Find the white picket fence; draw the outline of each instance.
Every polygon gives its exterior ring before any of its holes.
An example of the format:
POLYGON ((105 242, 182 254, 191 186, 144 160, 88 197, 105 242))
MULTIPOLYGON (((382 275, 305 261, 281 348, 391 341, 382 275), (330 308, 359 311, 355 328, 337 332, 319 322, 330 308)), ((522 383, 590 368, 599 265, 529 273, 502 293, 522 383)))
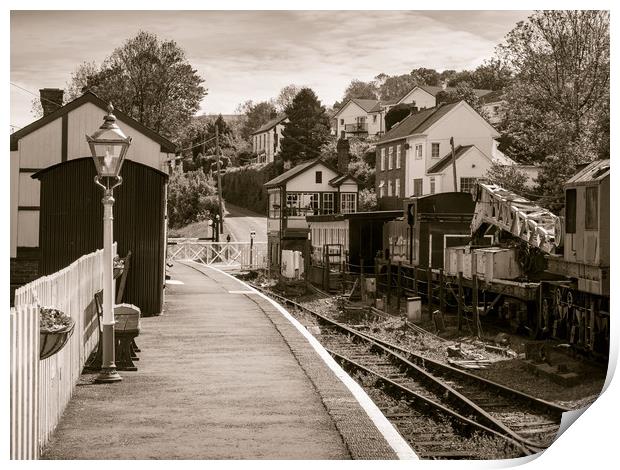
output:
POLYGON ((99 333, 93 297, 95 293, 103 288, 103 252, 100 250, 80 258, 64 269, 48 276, 42 277, 20 288, 15 291, 15 307, 11 312, 11 459, 37 459, 40 452, 49 439, 69 401, 87 359, 96 346, 99 333), (39 339, 38 306, 50 306, 62 310, 75 321, 74 333, 61 351, 44 360, 39 360, 39 339))

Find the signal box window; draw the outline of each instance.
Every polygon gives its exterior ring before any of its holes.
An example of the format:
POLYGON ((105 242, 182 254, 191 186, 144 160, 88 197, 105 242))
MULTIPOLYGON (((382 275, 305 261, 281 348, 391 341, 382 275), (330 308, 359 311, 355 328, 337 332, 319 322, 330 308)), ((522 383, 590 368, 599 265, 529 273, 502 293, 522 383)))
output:
POLYGON ((462 192, 466 192, 470 193, 472 192, 476 185, 477 178, 473 178, 469 177, 471 178, 460 178, 460 191, 462 192))

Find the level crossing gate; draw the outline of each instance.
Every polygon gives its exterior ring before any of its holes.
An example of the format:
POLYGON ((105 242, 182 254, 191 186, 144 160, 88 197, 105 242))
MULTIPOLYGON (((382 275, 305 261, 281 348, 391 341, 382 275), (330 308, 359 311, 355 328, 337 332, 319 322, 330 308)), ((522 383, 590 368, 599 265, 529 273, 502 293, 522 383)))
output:
POLYGON ((236 270, 267 269, 267 242, 217 242, 185 238, 168 238, 167 261, 192 261, 226 270, 236 270))

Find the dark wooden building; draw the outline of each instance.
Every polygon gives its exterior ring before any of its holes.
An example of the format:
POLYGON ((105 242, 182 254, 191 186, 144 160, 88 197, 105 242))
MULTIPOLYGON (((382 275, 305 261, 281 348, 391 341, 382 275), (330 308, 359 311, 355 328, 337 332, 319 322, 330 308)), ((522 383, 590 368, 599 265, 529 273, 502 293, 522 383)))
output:
MULTIPOLYGON (((163 291, 165 280, 165 216, 167 175, 152 167, 126 159, 121 172, 123 184, 114 190, 114 235, 119 255, 124 257, 130 250, 132 254, 123 301, 139 306, 145 315, 159 314, 163 307, 163 291)), ((103 244, 103 223, 102 190, 92 182, 97 173, 91 158, 81 158, 60 163, 35 173, 32 177, 40 181, 39 266, 39 275, 46 275, 58 271, 82 256, 101 248, 103 244)))

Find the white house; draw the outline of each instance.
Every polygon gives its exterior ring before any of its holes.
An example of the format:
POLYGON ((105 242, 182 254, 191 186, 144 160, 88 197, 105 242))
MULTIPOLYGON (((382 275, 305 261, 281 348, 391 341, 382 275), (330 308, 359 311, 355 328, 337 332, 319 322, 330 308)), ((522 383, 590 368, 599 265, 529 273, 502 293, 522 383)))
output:
POLYGON ((480 98, 480 103, 487 116, 490 123, 494 126, 500 124, 504 117, 505 111, 505 106, 506 102, 503 98, 503 90, 497 90, 485 95, 480 98))
POLYGON ((257 154, 259 163, 270 163, 274 161, 279 152, 281 147, 282 131, 286 122, 288 122, 287 115, 281 114, 263 125, 252 134, 252 145, 253 153, 257 154))
POLYGON ((381 115, 377 110, 380 105, 379 100, 365 99, 350 99, 334 114, 336 135, 338 138, 361 137, 380 135, 384 129, 384 123, 381 115))
POLYGON ((274 267, 280 265, 282 250, 289 250, 305 252, 309 229, 305 216, 314 215, 351 213, 358 210, 358 185, 356 180, 349 175, 334 168, 320 159, 315 159, 296 166, 264 184, 269 196, 267 226, 270 264, 274 267))
POLYGON ((387 132, 377 143, 376 185, 380 209, 392 209, 401 207, 403 197, 426 195, 439 192, 453 191, 451 169, 444 166, 447 157, 451 157, 451 137, 459 151, 457 162, 457 191, 467 191, 477 178, 483 177, 494 160, 507 164, 515 164, 497 149, 496 138, 500 135, 489 123, 464 101, 423 110, 410 115, 387 132), (434 173, 428 173, 432 169, 434 173))
MULTIPOLYGON (((419 109, 433 108, 438 104, 436 100, 437 94, 443 91, 448 92, 452 92, 456 90, 456 88, 452 87, 421 85, 413 88, 394 103, 394 105, 415 103, 416 107, 419 109)), ((491 93, 491 90, 479 89, 474 89, 474 93, 480 98, 491 93)))

